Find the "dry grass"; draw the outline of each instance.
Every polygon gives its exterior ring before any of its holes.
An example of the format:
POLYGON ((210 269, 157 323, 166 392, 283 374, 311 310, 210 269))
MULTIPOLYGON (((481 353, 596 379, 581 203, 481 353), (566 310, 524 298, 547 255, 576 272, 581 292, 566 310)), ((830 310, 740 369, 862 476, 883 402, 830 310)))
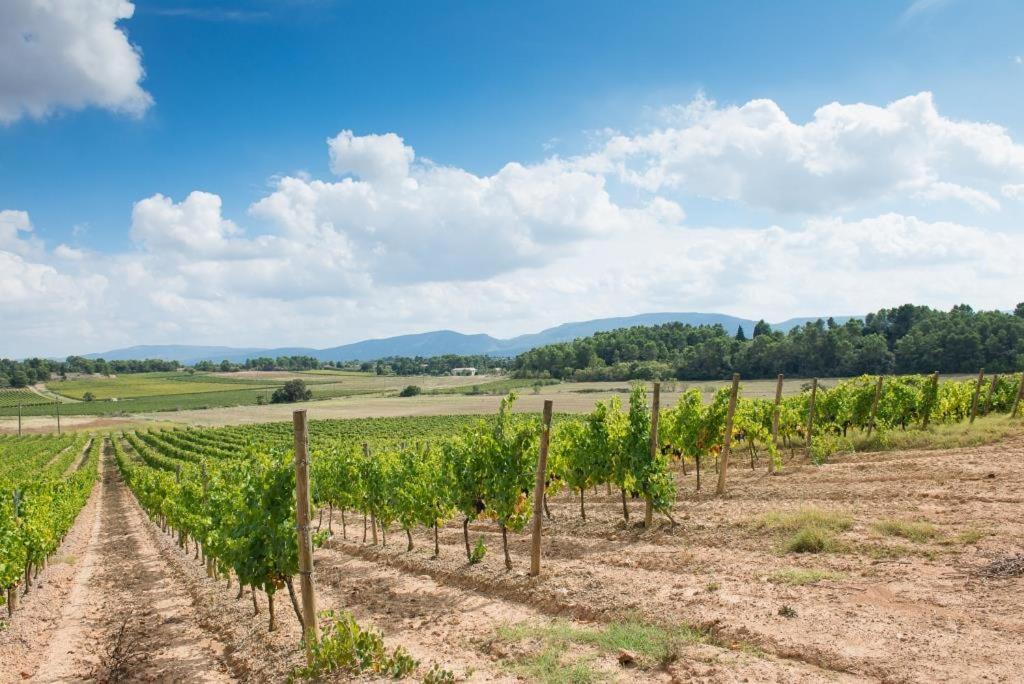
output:
POLYGON ((778 584, 784 584, 792 586, 799 586, 812 585, 824 580, 831 580, 840 579, 844 576, 840 573, 812 568, 801 568, 793 567, 791 568, 786 568, 773 572, 768 578, 770 582, 778 584))
POLYGON ((876 532, 885 536, 897 537, 918 543, 925 543, 937 537, 939 533, 933 524, 926 522, 909 521, 892 519, 887 519, 875 523, 872 527, 876 532))

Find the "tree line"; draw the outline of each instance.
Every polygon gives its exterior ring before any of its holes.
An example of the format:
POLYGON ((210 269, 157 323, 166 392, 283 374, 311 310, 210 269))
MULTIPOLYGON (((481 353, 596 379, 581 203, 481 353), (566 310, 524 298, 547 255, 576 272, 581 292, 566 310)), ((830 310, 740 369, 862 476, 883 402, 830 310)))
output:
POLYGON ((106 375, 126 373, 157 372, 175 371, 183 366, 179 362, 156 359, 134 360, 119 360, 89 359, 79 356, 71 356, 63 361, 40 358, 32 358, 21 361, 0 358, 0 386, 22 387, 39 382, 44 382, 56 377, 65 377, 69 374, 99 374, 106 375))
POLYGON ((945 311, 910 304, 869 314, 862 320, 854 318, 841 325, 830 319, 806 323, 785 333, 773 330, 764 320, 757 322, 749 339, 741 327, 732 334, 720 325, 699 326, 677 323, 616 329, 568 342, 542 346, 520 354, 512 363, 515 376, 574 380, 683 379, 721 379, 736 371, 746 378, 771 378, 779 373, 800 377, 929 372, 958 373, 976 372, 981 366, 990 372, 1009 372, 1024 369, 1024 302, 1011 314, 998 311, 976 311, 964 304, 945 311))

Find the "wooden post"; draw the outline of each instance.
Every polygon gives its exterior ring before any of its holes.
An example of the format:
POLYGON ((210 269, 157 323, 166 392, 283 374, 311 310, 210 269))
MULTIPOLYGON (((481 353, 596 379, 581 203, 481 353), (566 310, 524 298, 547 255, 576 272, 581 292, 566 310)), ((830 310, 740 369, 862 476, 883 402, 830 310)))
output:
POLYGON ((541 540, 544 494, 546 478, 546 468, 549 445, 553 403, 552 400, 545 400, 543 405, 542 424, 542 431, 540 441, 540 448, 537 466, 533 507, 533 516, 531 521, 532 531, 530 576, 538 576, 540 572, 541 550, 541 540))
POLYGON ((935 371, 932 375, 931 382, 930 399, 926 407, 924 416, 923 417, 922 427, 927 428, 930 418, 930 414, 934 409, 935 404, 938 399, 938 388, 939 372, 935 371))
POLYGON ((868 438, 874 430, 878 405, 879 404, 884 377, 880 375, 877 379, 876 386, 869 419, 867 431, 868 438))
POLYGON ((986 398, 984 408, 983 414, 986 415, 990 412, 992 399, 994 392, 996 389, 999 377, 998 373, 992 376, 992 378, 986 398))
POLYGON ((303 638, 307 647, 308 658, 312 658, 312 652, 308 647, 319 640, 316 603, 313 579, 313 552, 310 531, 311 508, 309 492, 310 487, 307 421, 307 414, 305 409, 293 411, 293 419, 295 450, 296 504, 296 519, 297 523, 300 587, 302 608, 303 638))
MULTIPOLYGON (((778 435, 780 419, 780 407, 783 389, 784 375, 780 373, 777 379, 777 383, 774 406, 772 424, 772 432, 771 434, 772 444, 777 446, 778 435)), ((775 464, 769 453, 768 464, 768 473, 773 473, 775 470, 775 464)))
POLYGON ((726 419, 725 430, 723 441, 723 447, 721 452, 718 482, 716 490, 716 495, 724 495, 725 491, 727 472, 730 450, 734 415, 737 401, 738 388, 740 377, 739 373, 734 373, 732 377, 732 383, 728 408, 726 419))
POLYGON ((55 403, 56 404, 56 408, 57 430, 59 436, 61 434, 60 413, 60 402, 58 399, 55 403))
MULTIPOLYGON (((660 408, 660 382, 654 382, 653 387, 652 410, 651 429, 649 443, 650 458, 652 463, 656 460, 658 447, 658 424, 660 408)), ((647 495, 646 499, 644 528, 649 530, 653 523, 653 501, 651 497, 647 495)))
POLYGON ((814 378, 812 382, 812 391, 810 397, 806 433, 806 447, 809 454, 812 444, 813 426, 814 420, 816 396, 818 384, 818 379, 814 378))
MULTIPOLYGON (((375 517, 375 511, 371 509, 370 514, 372 533, 372 542, 375 547, 378 542, 376 518, 375 517)), ((363 442, 363 450, 364 458, 370 458, 370 453, 369 446, 367 442, 363 442)), ((364 517, 364 544, 365 542, 365 515, 364 517)))
POLYGON ((976 386, 972 401, 971 413, 969 423, 973 424, 977 415, 980 391, 984 380, 984 367, 979 372, 976 386))
POLYGON ((1017 394, 1014 401, 1011 413, 1011 417, 1017 417, 1022 397, 1024 397, 1024 373, 1022 371, 1017 394))
POLYGON ((22 406, 23 405, 19 404, 18 409, 18 437, 22 436, 22 406))

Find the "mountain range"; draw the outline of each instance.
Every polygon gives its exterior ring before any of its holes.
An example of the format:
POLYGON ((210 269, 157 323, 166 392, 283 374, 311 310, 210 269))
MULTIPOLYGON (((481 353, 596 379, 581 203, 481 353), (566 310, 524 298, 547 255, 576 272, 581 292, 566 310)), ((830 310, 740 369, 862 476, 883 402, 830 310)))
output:
MULTIPOLYGON (((536 347, 589 336, 595 333, 624 327, 657 325, 672 322, 680 322, 696 326, 720 324, 731 332, 742 327, 747 337, 751 336, 756 321, 728 315, 713 313, 679 312, 675 313, 651 313, 567 323, 537 332, 506 339, 496 338, 486 334, 465 334, 449 330, 443 330, 366 340, 324 349, 297 347, 272 348, 181 345, 140 345, 98 353, 86 354, 85 358, 113 360, 152 359, 174 360, 190 365, 200 361, 228 361, 240 363, 249 358, 306 355, 325 361, 371 361, 388 356, 427 357, 447 354, 513 356, 536 347)), ((773 329, 786 332, 820 317, 802 317, 771 324, 773 329)), ((840 324, 857 316, 832 316, 840 324)))

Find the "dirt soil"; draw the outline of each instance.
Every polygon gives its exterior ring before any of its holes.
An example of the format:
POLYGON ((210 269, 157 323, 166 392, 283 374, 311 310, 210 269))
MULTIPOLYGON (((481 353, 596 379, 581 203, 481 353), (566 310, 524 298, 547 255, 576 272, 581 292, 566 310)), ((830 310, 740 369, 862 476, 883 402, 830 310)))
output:
MULTIPOLYGON (((579 645, 562 648, 561 656, 584 659, 597 677, 617 681, 786 682, 882 681, 886 682, 1019 681, 1024 622, 1019 603, 1024 577, 985 575, 984 567, 1024 552, 1024 436, 997 444, 967 449, 859 454, 838 457, 824 467, 788 461, 781 476, 767 476, 761 461, 752 472, 745 456, 734 452, 726 497, 713 497, 714 469, 704 471, 704 491, 696 493, 694 471, 676 473, 680 495, 674 528, 660 515, 653 530, 642 530, 643 502, 630 500, 631 523, 623 523, 619 494, 586 493, 587 521, 580 520, 578 495, 563 492, 551 498, 552 520, 545 522, 543 576, 530 579, 528 535, 510 534, 513 571, 503 569, 500 532, 488 520, 470 524, 471 540, 484 539, 488 552, 481 564, 467 565, 459 519, 440 531, 440 558, 433 559, 433 538, 426 530, 413 533, 415 549, 407 552, 405 533, 392 528, 386 549, 362 542, 362 517, 347 514, 347 538, 342 537, 340 512, 322 519, 336 533, 315 555, 319 608, 351 610, 362 625, 382 629, 388 647, 404 646, 421 662, 418 677, 435 661, 467 682, 531 680, 520 666, 534 644, 505 638, 499 629, 519 625, 595 630, 624 619, 696 627, 703 637, 681 646, 678 660, 648 669, 621 666, 618 653, 579 645), (837 533, 837 547, 822 553, 786 553, 785 534, 758 529, 754 523, 766 514, 797 511, 810 507, 850 517, 851 527, 837 533), (931 523, 933 530, 920 541, 885 535, 877 524, 888 521, 931 523), (821 572, 825 577, 809 584, 793 584, 794 570, 821 572)), ((236 600, 235 587, 207 578, 201 564, 145 518, 108 461, 105 477, 60 551, 70 562, 53 562, 42 574, 6 632, 0 632, 0 681, 65 681, 86 675, 126 615, 140 640, 136 679, 175 681, 280 681, 303 660, 298 648, 299 626, 283 591, 276 599, 279 630, 268 634, 266 596, 258 593, 259 615, 254 616, 251 593, 236 600)))

